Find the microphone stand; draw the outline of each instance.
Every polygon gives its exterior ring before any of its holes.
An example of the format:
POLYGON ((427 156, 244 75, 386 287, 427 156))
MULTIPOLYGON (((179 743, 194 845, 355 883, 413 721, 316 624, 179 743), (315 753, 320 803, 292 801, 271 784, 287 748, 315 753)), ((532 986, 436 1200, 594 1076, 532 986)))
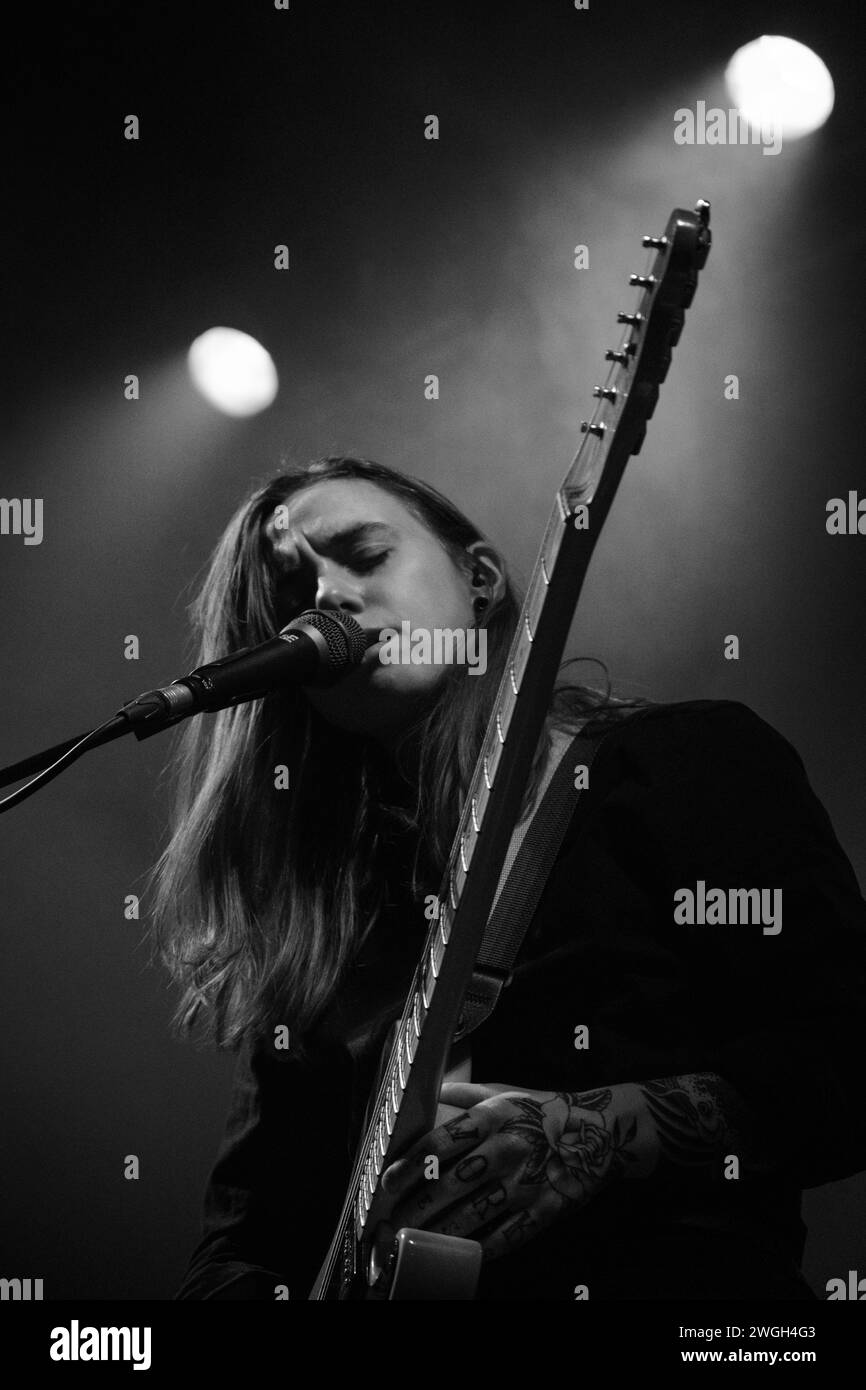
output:
MULTIPOLYGON (((0 814, 21 802, 52 780, 91 749, 131 733, 140 741, 180 722, 186 714, 177 715, 167 709, 165 701, 158 698, 161 692, 151 691, 127 703, 122 710, 91 731, 64 741, 0 770, 0 787, 9 785, 32 773, 39 774, 0 802, 0 814)), ((244 699, 258 698, 258 695, 245 695, 244 699)))
POLYGON ((336 679, 360 662, 366 648, 377 639, 374 632, 365 632, 349 614, 333 615, 310 609, 291 621, 276 636, 252 648, 245 648, 199 667, 178 680, 135 697, 101 725, 82 735, 65 741, 0 770, 0 788, 36 772, 36 776, 0 801, 0 814, 28 798, 91 749, 132 732, 139 742, 195 714, 231 707, 265 697, 274 686, 274 658, 279 653, 280 671, 287 651, 301 652, 301 670, 313 680, 316 673, 315 659, 322 665, 327 682, 336 679), (308 652, 296 645, 304 639, 308 652))

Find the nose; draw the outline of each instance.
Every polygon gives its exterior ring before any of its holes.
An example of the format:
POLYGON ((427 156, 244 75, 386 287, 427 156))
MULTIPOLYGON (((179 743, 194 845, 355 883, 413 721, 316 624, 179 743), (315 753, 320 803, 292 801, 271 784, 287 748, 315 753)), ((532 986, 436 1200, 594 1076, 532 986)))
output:
POLYGON ((350 578, 343 572, 327 566, 318 576, 314 607, 321 611, 342 611, 356 617, 363 610, 363 600, 352 584, 350 578))

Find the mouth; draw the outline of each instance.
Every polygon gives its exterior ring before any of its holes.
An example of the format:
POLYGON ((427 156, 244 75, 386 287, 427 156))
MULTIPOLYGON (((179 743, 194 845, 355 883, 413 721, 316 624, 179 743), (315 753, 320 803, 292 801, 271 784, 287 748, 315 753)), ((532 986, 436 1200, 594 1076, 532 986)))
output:
POLYGON ((375 641, 365 652, 360 664, 362 668, 373 664, 377 661, 379 652, 384 645, 384 641, 375 641))

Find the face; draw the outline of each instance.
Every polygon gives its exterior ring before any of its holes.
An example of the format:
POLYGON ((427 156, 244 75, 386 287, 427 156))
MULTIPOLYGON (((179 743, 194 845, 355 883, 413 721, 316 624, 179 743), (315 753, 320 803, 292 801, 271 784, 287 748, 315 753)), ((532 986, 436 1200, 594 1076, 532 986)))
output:
MULTIPOLYGON (((470 628, 476 622, 472 599, 481 593, 492 602, 504 588, 503 568, 495 551, 482 541, 468 547, 466 571, 456 564, 440 542, 399 499, 367 480, 343 479, 315 483, 289 499, 277 521, 271 515, 264 528, 279 557, 282 574, 276 597, 281 626, 306 608, 348 613, 367 631, 397 630, 408 620, 411 629, 470 628), (470 568, 477 563, 485 584, 472 586, 470 568)), ((368 733, 387 745, 412 719, 448 673, 441 665, 383 664, 379 658, 382 642, 368 648, 362 663, 332 687, 304 687, 308 700, 328 721, 344 729, 368 733)))

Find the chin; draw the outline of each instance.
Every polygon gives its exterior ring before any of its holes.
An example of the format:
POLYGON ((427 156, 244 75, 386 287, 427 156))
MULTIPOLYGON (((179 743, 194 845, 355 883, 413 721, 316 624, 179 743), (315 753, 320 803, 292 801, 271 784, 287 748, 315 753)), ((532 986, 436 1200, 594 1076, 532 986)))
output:
POLYGON ((332 689, 306 688, 307 699, 326 721, 348 732, 362 733, 372 737, 394 735, 415 719, 425 706, 429 704, 442 682, 441 677, 431 682, 429 668, 415 673, 415 680, 411 678, 412 667, 378 665, 375 669, 364 673, 362 679, 350 675, 332 689))

